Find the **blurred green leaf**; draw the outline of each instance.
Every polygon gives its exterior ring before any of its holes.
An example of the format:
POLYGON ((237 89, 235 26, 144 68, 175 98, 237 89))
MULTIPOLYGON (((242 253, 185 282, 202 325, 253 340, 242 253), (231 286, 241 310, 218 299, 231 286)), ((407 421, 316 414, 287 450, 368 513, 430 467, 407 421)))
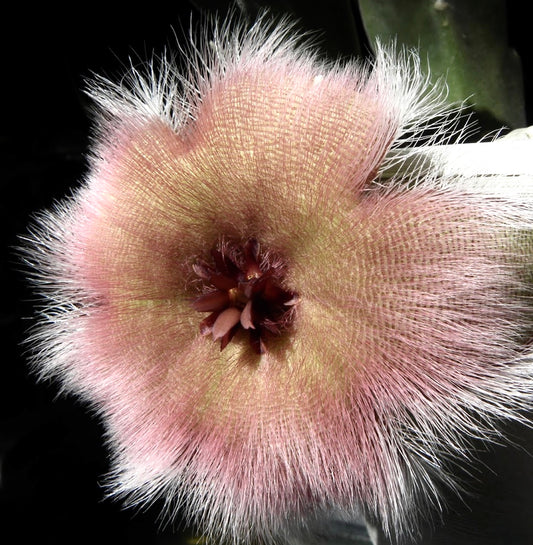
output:
POLYGON ((447 0, 359 0, 362 20, 371 44, 378 38, 385 43, 396 38, 398 44, 419 48, 422 60, 427 57, 434 81, 441 76, 445 77, 449 87, 449 102, 457 102, 467 99, 467 104, 472 107, 482 128, 487 131, 505 126, 511 128, 523 127, 526 123, 522 74, 519 56, 508 45, 505 4, 505 0, 447 0))

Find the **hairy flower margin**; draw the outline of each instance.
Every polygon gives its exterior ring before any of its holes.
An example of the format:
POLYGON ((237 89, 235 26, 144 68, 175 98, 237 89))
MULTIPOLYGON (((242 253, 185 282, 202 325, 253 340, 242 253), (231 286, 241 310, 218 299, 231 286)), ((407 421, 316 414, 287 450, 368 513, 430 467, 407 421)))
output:
POLYGON ((445 88, 431 85, 421 73, 416 55, 379 47, 373 66, 323 63, 286 22, 274 25, 262 19, 250 29, 225 23, 214 27, 188 49, 188 74, 179 74, 171 59, 153 61, 145 72, 134 70, 118 85, 103 79, 93 80, 89 91, 98 108, 89 174, 74 195, 38 217, 22 250, 44 302, 33 337, 34 368, 42 379, 54 378, 93 407, 104 420, 113 461, 110 491, 135 506, 163 498, 170 518, 180 509, 211 539, 277 541, 328 514, 348 519, 362 512, 379 521, 388 534, 413 532, 418 514, 440 503, 439 488, 459 485, 446 468, 448 459, 469 459, 469 438, 496 438, 499 419, 519 419, 533 392, 530 334, 530 278, 533 205, 507 183, 485 192, 475 177, 442 176, 434 169, 412 167, 409 173, 383 179, 379 174, 410 157, 410 146, 443 144, 453 138, 458 112, 445 106, 445 88))

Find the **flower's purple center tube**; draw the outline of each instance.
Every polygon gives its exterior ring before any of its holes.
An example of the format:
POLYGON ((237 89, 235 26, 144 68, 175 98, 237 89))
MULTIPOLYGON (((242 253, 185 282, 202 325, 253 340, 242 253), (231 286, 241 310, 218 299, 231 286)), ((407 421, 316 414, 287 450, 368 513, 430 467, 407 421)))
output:
POLYGON ((257 240, 249 238, 245 243, 221 242, 211 251, 212 263, 200 260, 193 266, 193 270, 203 283, 203 293, 193 301, 192 306, 197 311, 211 313, 199 323, 201 335, 212 335, 214 340, 220 340, 221 351, 227 346, 239 329, 243 329, 249 332, 250 345, 256 353, 261 354, 266 351, 267 339, 272 336, 279 336, 291 326, 294 318, 294 306, 298 298, 297 293, 284 287, 286 265, 282 259, 268 251, 262 251, 257 240))

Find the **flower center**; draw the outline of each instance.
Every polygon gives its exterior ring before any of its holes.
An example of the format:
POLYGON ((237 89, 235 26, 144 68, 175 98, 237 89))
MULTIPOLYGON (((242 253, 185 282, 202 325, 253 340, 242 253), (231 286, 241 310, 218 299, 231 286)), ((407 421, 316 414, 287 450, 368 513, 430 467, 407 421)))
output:
POLYGON ((257 354, 265 353, 267 340, 271 336, 277 336, 290 327, 294 317, 294 306, 298 297, 296 293, 282 286, 286 271, 285 263, 279 256, 261 249, 259 243, 254 239, 250 239, 243 244, 223 242, 211 251, 212 263, 201 260, 193 265, 194 272, 203 282, 203 293, 193 301, 192 306, 197 311, 211 313, 199 323, 201 335, 212 335, 214 340, 220 340, 221 351, 227 346, 239 329, 248 330, 250 345, 257 354))

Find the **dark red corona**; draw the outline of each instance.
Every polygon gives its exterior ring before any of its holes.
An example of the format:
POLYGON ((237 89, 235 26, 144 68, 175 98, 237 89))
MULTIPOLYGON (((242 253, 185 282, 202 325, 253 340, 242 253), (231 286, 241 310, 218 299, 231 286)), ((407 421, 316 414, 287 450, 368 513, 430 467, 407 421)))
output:
POLYGON ((248 330, 251 347, 258 354, 264 353, 266 349, 266 338, 279 335, 291 326, 294 315, 294 305, 297 300, 297 293, 283 286, 286 270, 285 262, 278 256, 268 251, 263 251, 256 239, 249 239, 244 244, 224 241, 211 251, 212 262, 198 261, 192 268, 204 285, 203 294, 196 298, 192 304, 195 311, 211 313, 200 324, 200 330, 203 335, 212 335, 214 340, 220 340, 221 351, 227 346, 239 329, 248 330))

